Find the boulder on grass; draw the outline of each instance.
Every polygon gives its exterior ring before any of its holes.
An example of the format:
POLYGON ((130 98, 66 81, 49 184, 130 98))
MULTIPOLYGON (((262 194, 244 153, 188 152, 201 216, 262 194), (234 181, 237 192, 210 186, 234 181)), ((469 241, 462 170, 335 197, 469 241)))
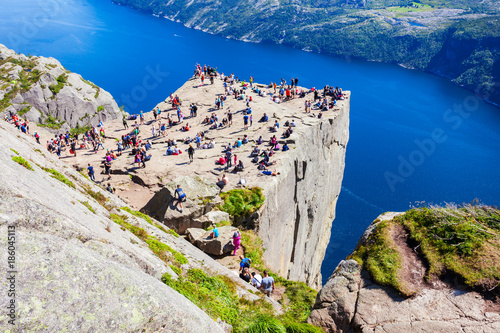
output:
POLYGON ((212 231, 206 231, 202 229, 194 228, 190 228, 186 230, 186 233, 191 243, 192 243, 206 253, 214 255, 221 255, 229 253, 234 250, 234 246, 232 242, 232 236, 237 229, 237 228, 230 226, 225 226, 218 228, 220 236, 214 239, 208 237, 212 231))

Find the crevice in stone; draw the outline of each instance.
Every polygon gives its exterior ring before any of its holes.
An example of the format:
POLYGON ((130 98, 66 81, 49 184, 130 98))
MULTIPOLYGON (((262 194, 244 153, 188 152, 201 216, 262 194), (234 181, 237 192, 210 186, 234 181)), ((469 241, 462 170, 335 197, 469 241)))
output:
POLYGON ((354 329, 353 326, 354 318, 356 317, 358 305, 360 292, 361 288, 362 280, 363 280, 361 277, 358 283, 358 289, 356 293, 356 299, 354 307, 354 309, 352 317, 349 322, 348 327, 348 329, 352 329, 356 331, 355 327, 354 329))
POLYGON ((300 221, 300 211, 298 206, 296 203, 296 214, 295 219, 294 234, 293 245, 292 250, 290 263, 294 263, 295 259, 295 252, 298 234, 299 225, 300 221))
POLYGON ((333 143, 334 143, 341 147, 345 149, 346 147, 346 145, 342 143, 338 142, 340 141, 334 140, 333 143))

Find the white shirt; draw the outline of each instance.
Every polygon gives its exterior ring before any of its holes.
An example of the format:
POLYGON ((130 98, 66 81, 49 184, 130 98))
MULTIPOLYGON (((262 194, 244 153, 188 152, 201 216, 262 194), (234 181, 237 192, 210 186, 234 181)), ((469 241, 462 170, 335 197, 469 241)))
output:
POLYGON ((251 284, 255 286, 256 288, 260 288, 262 281, 262 276, 259 274, 255 274, 255 277, 254 275, 251 281, 251 284))

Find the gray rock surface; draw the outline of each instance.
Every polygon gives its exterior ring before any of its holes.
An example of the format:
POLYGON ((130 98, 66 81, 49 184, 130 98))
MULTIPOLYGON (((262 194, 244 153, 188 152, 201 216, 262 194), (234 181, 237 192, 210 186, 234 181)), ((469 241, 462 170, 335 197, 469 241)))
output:
MULTIPOLYGON (((500 332, 500 314, 498 310, 498 306, 494 307, 477 292, 454 289, 443 285, 438 288, 425 288, 419 291, 417 295, 406 299, 398 295, 392 288, 381 286, 373 282, 369 273, 361 268, 355 260, 345 260, 340 263, 328 281, 318 294, 314 308, 307 322, 324 328, 326 332, 478 332, 500 332)), ((402 213, 387 213, 380 216, 374 223, 384 220, 390 219, 402 213)), ((373 231, 373 224, 367 229, 373 231)))
POLYGON ((257 185, 263 188, 266 199, 265 203, 259 214, 258 234, 263 241, 265 263, 285 278, 302 281, 317 289, 321 288, 321 267, 330 236, 332 223, 335 216, 335 207, 340 190, 344 172, 346 147, 349 137, 349 98, 341 104, 335 118, 322 121, 315 118, 304 118, 304 126, 298 127, 293 136, 296 148, 287 152, 287 158, 282 160, 279 171, 281 175, 274 177, 264 176, 259 179, 257 185))
POLYGON ((200 222, 194 220, 209 212, 214 206, 214 199, 220 191, 213 181, 201 176, 189 177, 191 176, 180 176, 173 181, 168 183, 159 191, 155 194, 142 210, 146 213, 164 222, 168 226, 176 229, 178 233, 184 234, 188 228, 197 228, 201 227, 200 222), (183 211, 181 212, 178 200, 174 198, 175 190, 178 183, 186 194, 186 201, 183 202, 183 211))
MULTIPOLYGON (((7 226, 16 226, 16 309, 17 321, 14 327, 9 326, 5 310, 0 312, 0 325, 2 331, 23 332, 39 331, 108 332, 138 331, 145 332, 223 332, 222 328, 211 318, 187 299, 158 280, 166 272, 176 276, 148 247, 145 243, 128 231, 109 220, 109 211, 86 194, 87 187, 107 198, 107 205, 117 207, 126 206, 118 198, 103 191, 57 159, 39 150, 32 137, 22 135, 14 126, 2 121, 0 125, 0 161, 2 168, 0 175, 0 234, 7 235, 7 226), (54 168, 67 177, 75 186, 75 190, 56 179, 40 167, 54 168), (28 170, 11 159, 18 154, 29 162, 34 171, 28 170), (85 202, 95 211, 93 212, 81 203, 85 202)), ((112 212, 127 215, 131 223, 136 223, 153 235, 173 248, 186 254, 190 267, 210 267, 210 271, 231 275, 229 271, 212 260, 186 241, 165 233, 154 226, 121 210, 114 208, 112 212)), ((0 297, 0 306, 5 309, 10 300, 5 291, 0 297)), ((0 247, 7 249, 7 237, 0 237, 0 247)), ((0 288, 7 290, 7 279, 1 279, 0 288)), ((241 285, 240 294, 249 293, 249 287, 241 285)), ((4 263, 0 268, 2 276, 6 276, 7 267, 4 263)), ((2 251, 2 262, 7 263, 7 251, 2 251)))
POLYGON ((234 250, 234 246, 232 242, 232 237, 237 228, 229 226, 225 226, 218 228, 220 237, 214 238, 209 238, 211 230, 207 231, 200 229, 194 228, 190 228, 186 230, 186 234, 190 242, 199 248, 204 252, 210 254, 219 256, 225 254, 229 253, 234 250))
POLYGON ((41 123, 47 123, 48 117, 52 117, 61 125, 60 130, 66 130, 78 126, 82 127, 91 124, 95 125, 102 121, 114 119, 121 117, 122 113, 112 96, 106 91, 90 82, 85 80, 78 74, 69 72, 55 58, 50 58, 20 55, 0 44, 0 61, 8 60, 0 66, 0 72, 7 71, 9 75, 6 81, 1 80, 0 97, 3 97, 6 93, 15 89, 16 93, 10 96, 12 110, 18 112, 29 107, 30 109, 23 116, 32 122, 41 123), (38 73, 38 79, 33 79, 28 88, 21 87, 20 76, 27 77, 36 72, 38 73), (50 87, 58 84, 57 78, 65 75, 66 81, 58 92, 51 91, 50 87), (24 67, 13 64, 12 59, 17 62, 24 61, 24 67))

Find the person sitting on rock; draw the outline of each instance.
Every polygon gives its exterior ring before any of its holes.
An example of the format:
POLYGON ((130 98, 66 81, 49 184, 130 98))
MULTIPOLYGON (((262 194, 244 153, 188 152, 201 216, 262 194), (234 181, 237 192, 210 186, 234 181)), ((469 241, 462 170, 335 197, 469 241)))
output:
POLYGON ((289 150, 289 148, 287 144, 288 143, 285 143, 282 148, 282 152, 283 150, 284 152, 289 150))
POLYGON ((219 178, 216 184, 220 189, 220 190, 224 190, 223 189, 227 184, 228 180, 225 174, 223 174, 221 178, 219 178))
POLYGON ((186 123, 186 125, 181 127, 181 131, 188 131, 190 130, 190 126, 189 123, 186 123))
POLYGON ((249 272, 249 268, 246 267, 245 266, 239 276, 240 276, 241 280, 242 279, 248 283, 250 283, 250 282, 252 278, 249 272))
POLYGON ((218 237, 219 236, 219 232, 215 223, 212 224, 213 229, 208 238, 210 239, 214 239, 218 237))
POLYGON ((257 147, 259 146, 255 146, 253 150, 252 151, 250 156, 253 157, 258 156, 260 153, 260 149, 257 147))
POLYGON ((221 165, 225 165, 226 161, 226 158, 224 154, 223 156, 219 158, 220 159, 216 161, 216 164, 221 165))
POLYGON ((244 168, 242 160, 239 160, 238 164, 235 167, 233 171, 233 172, 238 173, 236 172, 241 172, 245 169, 244 168))
POLYGON ((115 193, 115 189, 112 187, 111 187, 110 183, 108 183, 106 189, 107 191, 111 193, 115 193))
POLYGON ((260 122, 266 122, 270 119, 269 118, 265 112, 264 114, 259 121, 260 122))
POLYGON ((178 146, 174 146, 173 153, 173 155, 179 155, 180 154, 180 150, 176 147, 178 146))

